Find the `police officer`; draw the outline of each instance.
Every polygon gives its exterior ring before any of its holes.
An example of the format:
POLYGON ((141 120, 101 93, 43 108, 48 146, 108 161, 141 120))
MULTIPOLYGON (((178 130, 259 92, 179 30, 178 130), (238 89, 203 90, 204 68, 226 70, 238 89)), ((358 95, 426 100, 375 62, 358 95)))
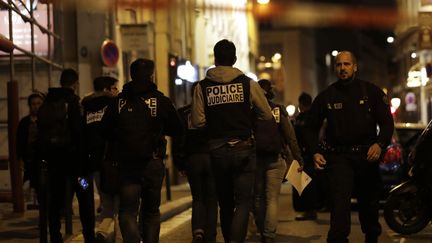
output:
POLYGON ((101 217, 102 221, 96 233, 96 237, 98 240, 108 234, 107 230, 103 226, 109 225, 117 211, 116 195, 106 187, 108 181, 113 180, 113 178, 107 178, 106 168, 106 164, 112 162, 105 159, 106 144, 104 131, 102 125, 102 119, 108 106, 118 94, 117 84, 118 80, 114 78, 106 76, 102 76, 95 78, 93 82, 94 92, 83 98, 82 103, 84 114, 84 132, 86 144, 86 152, 88 159, 88 163, 94 176, 100 200, 100 206, 97 211, 101 213, 101 217))
MULTIPOLYGON (((216 243, 217 225, 217 216, 218 212, 217 199, 214 178, 211 166, 206 134, 204 129, 197 129, 191 126, 191 103, 179 109, 178 111, 186 130, 183 137, 173 140, 173 154, 174 162, 181 174, 186 175, 190 186, 192 197, 192 232, 193 238, 192 243, 202 243, 200 242, 212 243, 216 243)), ((192 94, 194 89, 198 82, 195 82, 192 87, 192 94)))
POLYGON ((318 184, 317 182, 319 178, 315 170, 310 152, 306 150, 303 133, 304 133, 305 122, 309 116, 309 112, 312 102, 312 98, 308 93, 303 92, 298 99, 298 103, 299 113, 296 117, 294 121, 294 125, 295 131, 304 160, 304 168, 305 172, 314 178, 311 181, 300 196, 296 190, 292 191, 293 206, 296 211, 302 212, 294 218, 297 220, 315 220, 317 216, 316 210, 320 201, 317 188, 318 184))
POLYGON ((282 106, 271 102, 274 96, 270 81, 266 79, 258 80, 259 85, 264 91, 274 117, 274 121, 263 121, 255 121, 255 131, 257 160, 257 169, 255 185, 255 221, 261 235, 261 242, 266 243, 271 243, 275 242, 278 219, 278 207, 280 191, 282 182, 286 175, 288 167, 295 158, 301 165, 303 162, 293 126, 289 120, 288 114, 282 106), (281 156, 282 148, 288 146, 285 160, 281 156), (271 122, 275 125, 271 127, 271 122))
POLYGON ((209 138, 209 147, 220 208, 220 217, 223 236, 226 242, 244 242, 250 212, 252 204, 256 162, 255 147, 252 138, 252 113, 256 112, 257 116, 265 120, 272 120, 272 113, 263 92, 258 84, 243 74, 239 69, 232 67, 236 61, 236 48, 232 42, 225 39, 216 43, 214 49, 215 67, 207 71, 206 78, 197 85, 194 92, 191 117, 193 126, 198 127, 205 127, 209 138))
POLYGON ((313 154, 313 159, 317 169, 326 169, 328 174, 330 197, 331 217, 330 228, 327 239, 328 242, 347 242, 350 231, 350 201, 354 187, 357 194, 360 221, 362 230, 365 235, 365 242, 369 243, 378 242, 378 238, 381 232, 381 227, 378 220, 379 198, 382 185, 379 172, 378 160, 382 151, 390 141, 394 126, 387 97, 381 89, 370 83, 356 78, 357 66, 356 58, 351 52, 342 51, 335 57, 335 70, 338 80, 317 96, 312 105, 308 127, 308 144, 313 154), (324 119, 327 119, 327 126, 325 130, 325 144, 321 150, 318 147, 318 133, 324 119), (377 134, 377 124, 380 128, 377 134))
POLYGON ((107 132, 111 131, 114 135, 109 141, 115 145, 115 152, 111 152, 111 157, 117 161, 120 180, 119 199, 119 220, 121 233, 125 242, 132 243, 138 243, 142 241, 148 243, 155 243, 159 241, 160 223, 160 213, 159 209, 161 197, 161 190, 165 169, 163 159, 165 155, 165 136, 181 135, 182 129, 182 123, 171 101, 159 91, 154 83, 154 61, 140 58, 133 62, 130 67, 130 73, 132 80, 123 86, 123 90, 113 104, 109 106, 102 121, 107 132), (139 210, 140 210, 142 233, 142 240, 137 220, 139 210))

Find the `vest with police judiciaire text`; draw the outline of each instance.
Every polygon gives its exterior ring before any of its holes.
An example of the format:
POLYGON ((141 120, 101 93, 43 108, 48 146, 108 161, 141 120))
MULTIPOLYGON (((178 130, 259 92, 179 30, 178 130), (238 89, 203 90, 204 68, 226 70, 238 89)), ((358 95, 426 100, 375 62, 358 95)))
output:
POLYGON ((237 137, 242 138, 246 138, 251 136, 252 126, 252 116, 250 102, 250 78, 244 75, 241 75, 230 82, 226 83, 219 83, 206 78, 200 82, 204 98, 207 129, 208 134, 210 138, 233 138, 237 137))

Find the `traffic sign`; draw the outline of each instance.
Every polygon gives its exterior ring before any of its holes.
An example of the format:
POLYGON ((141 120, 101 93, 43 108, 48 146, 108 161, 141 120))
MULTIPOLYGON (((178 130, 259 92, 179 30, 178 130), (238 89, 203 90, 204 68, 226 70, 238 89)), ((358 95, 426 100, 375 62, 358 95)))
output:
POLYGON ((117 46, 113 41, 109 40, 105 40, 102 45, 101 48, 101 55, 103 63, 107 66, 112 66, 116 65, 119 59, 119 50, 117 46))

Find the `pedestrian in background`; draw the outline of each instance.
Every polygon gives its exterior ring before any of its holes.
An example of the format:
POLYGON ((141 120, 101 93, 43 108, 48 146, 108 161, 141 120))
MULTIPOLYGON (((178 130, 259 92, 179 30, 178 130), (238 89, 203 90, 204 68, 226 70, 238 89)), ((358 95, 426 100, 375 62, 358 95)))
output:
POLYGON ((236 61, 236 49, 234 43, 225 39, 215 43, 214 50, 215 67, 207 71, 206 78, 197 84, 194 93, 191 116, 193 126, 199 128, 205 128, 209 138, 209 146, 212 168, 215 179, 216 187, 220 209, 220 218, 222 231, 225 242, 243 242, 246 236, 249 214, 252 208, 253 193, 256 165, 255 145, 252 137, 253 121, 252 116, 254 112, 259 119, 272 120, 271 110, 261 88, 257 83, 246 76, 239 69, 232 67, 236 61))
MULTIPOLYGON (((191 123, 191 104, 183 107, 178 110, 179 114, 182 119, 185 130, 184 137, 177 139, 173 146, 175 147, 175 163, 180 172, 186 175, 189 183, 192 195, 192 232, 193 238, 192 243, 198 243, 202 242, 211 243, 216 243, 216 233, 218 208, 217 203, 217 198, 213 173, 211 167, 207 135, 203 129, 194 128, 191 123)), ((192 89, 199 83, 195 82, 192 89)))
POLYGON ((294 126, 297 138, 304 162, 304 171, 313 178, 300 197, 296 190, 293 190, 292 196, 293 202, 293 206, 296 211, 302 212, 294 218, 297 220, 315 220, 317 217, 317 210, 320 206, 322 200, 319 196, 318 191, 318 186, 323 187, 322 183, 318 183, 318 177, 323 177, 318 173, 322 174, 322 171, 314 171, 314 165, 311 153, 307 149, 304 139, 304 135, 305 123, 308 118, 310 114, 309 112, 312 102, 312 98, 308 93, 303 92, 298 98, 299 109, 299 113, 296 117, 294 121, 294 126))
POLYGON ((86 163, 82 120, 83 122, 82 109, 80 102, 80 98, 75 93, 78 89, 79 84, 78 79, 78 73, 72 69, 66 69, 62 71, 60 79, 61 88, 50 88, 43 104, 40 108, 38 114, 38 152, 40 159, 46 161, 48 168, 48 209, 49 229, 51 242, 58 243, 64 242, 60 231, 61 223, 60 221, 62 209, 66 209, 66 215, 71 214, 72 202, 71 197, 75 191, 78 199, 80 218, 83 230, 84 239, 86 243, 94 242, 95 238, 94 227, 95 229, 95 220, 93 186, 93 178, 91 174, 91 169, 86 163))
POLYGON ((379 159, 382 152, 390 142, 394 127, 393 121, 387 96, 380 88, 371 83, 356 78, 358 68, 356 58, 351 52, 343 51, 338 53, 335 59, 335 72, 338 80, 318 95, 312 105, 306 131, 308 147, 313 155, 313 159, 317 169, 326 169, 328 174, 331 216, 330 227, 327 238, 327 242, 348 242, 351 222, 350 217, 351 213, 350 201, 354 187, 357 197, 359 218, 362 230, 365 235, 365 243, 376 243, 381 232, 381 227, 378 220, 379 200, 382 184, 379 172, 379 159), (318 143, 318 134, 324 119, 328 119, 325 131, 325 143, 320 150, 318 143), (379 125, 379 132, 376 131, 379 125))
POLYGON ((257 168, 255 184, 255 221, 261 236, 261 243, 271 243, 275 242, 278 220, 278 207, 280 191, 282 182, 286 175, 287 169, 295 158, 301 165, 303 162, 293 126, 289 120, 286 110, 280 105, 276 104, 271 101, 274 97, 270 81, 262 78, 258 83, 265 93, 265 96, 272 110, 274 120, 255 120, 255 131, 257 162, 257 168), (283 159, 280 154, 285 146, 289 146, 287 159, 283 159))
POLYGON ((94 92, 83 98, 82 103, 84 111, 84 132, 86 144, 86 152, 89 165, 95 176, 95 180, 99 195, 100 203, 100 216, 102 220, 96 233, 96 237, 100 240, 104 239, 111 235, 108 231, 116 216, 118 211, 118 201, 117 194, 111 191, 107 187, 107 180, 112 180, 115 178, 107 178, 106 168, 110 166, 103 165, 106 163, 112 163, 112 161, 105 161, 105 155, 107 148, 106 139, 107 135, 104 134, 102 123, 102 119, 109 104, 113 102, 112 99, 118 95, 118 90, 117 86, 118 80, 114 78, 106 76, 102 76, 94 79, 93 84, 94 92))
POLYGON ((182 124, 177 112, 170 100, 159 91, 154 83, 154 61, 140 58, 130 64, 130 73, 132 81, 125 84, 122 91, 113 104, 109 106, 103 120, 104 128, 107 133, 112 133, 111 139, 117 145, 112 149, 116 149, 117 158, 113 158, 118 164, 118 169, 120 181, 119 197, 120 201, 119 210, 119 223, 124 242, 135 243, 142 241, 148 243, 155 243, 159 241, 160 223, 160 213, 159 209, 161 198, 161 189, 165 172, 163 159, 165 155, 165 135, 180 135, 182 131, 182 124), (142 240, 137 220, 138 212, 141 216, 142 240))
POLYGON ((42 93, 38 92, 34 92, 27 98, 27 102, 29 109, 29 114, 21 119, 18 125, 17 131, 16 148, 17 158, 22 161, 24 168, 24 174, 23 178, 24 182, 29 181, 30 188, 34 189, 38 198, 39 182, 39 178, 40 170, 39 163, 36 158, 36 148, 37 130, 37 114, 39 109, 43 102, 45 97, 42 93))

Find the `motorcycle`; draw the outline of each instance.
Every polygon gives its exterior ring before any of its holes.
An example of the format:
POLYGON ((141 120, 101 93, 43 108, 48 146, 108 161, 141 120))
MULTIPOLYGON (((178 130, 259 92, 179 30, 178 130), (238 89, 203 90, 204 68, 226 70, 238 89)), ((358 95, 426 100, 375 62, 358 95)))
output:
POLYGON ((384 218, 388 226, 394 231, 398 233, 407 235, 417 233, 426 227, 430 222, 432 218, 432 130, 432 120, 419 137, 414 148, 408 158, 408 162, 411 167, 409 173, 409 179, 392 189, 384 205, 384 218))

